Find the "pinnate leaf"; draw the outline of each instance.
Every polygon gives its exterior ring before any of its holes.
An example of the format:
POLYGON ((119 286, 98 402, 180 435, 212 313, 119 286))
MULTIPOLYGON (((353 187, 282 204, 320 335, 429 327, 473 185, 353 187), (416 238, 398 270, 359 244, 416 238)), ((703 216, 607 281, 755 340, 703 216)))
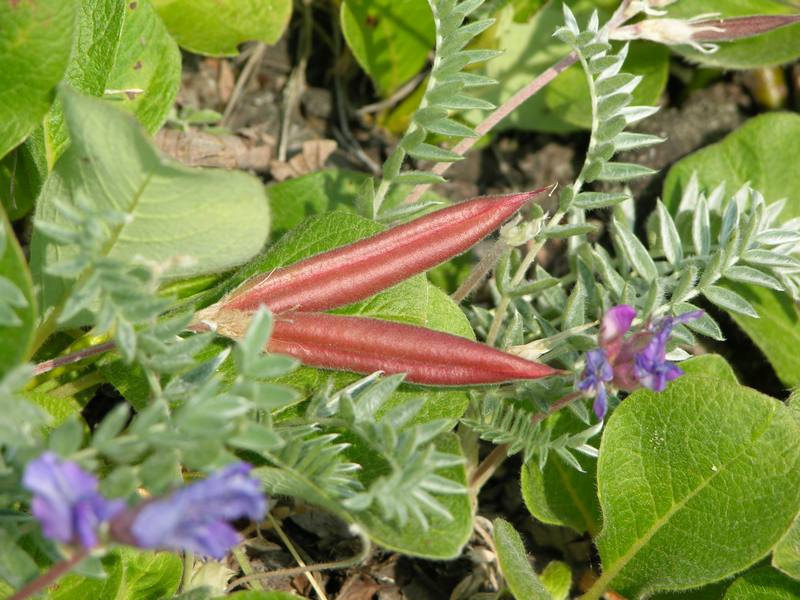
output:
MULTIPOLYGON (((724 181, 728 190, 735 190, 747 182, 755 189, 763 193, 768 203, 775 203, 781 199, 787 199, 777 222, 800 216, 800 192, 794 167, 800 152, 800 115, 777 112, 755 117, 720 142, 693 153, 675 164, 670 170, 665 181, 663 195, 665 205, 675 215, 683 192, 690 184, 694 172, 701 190, 710 191, 724 181), (764 156, 769 156, 769 160, 760 160, 764 156)), ((800 381, 800 354, 794 351, 800 344, 800 313, 792 301, 786 294, 753 286, 737 285, 730 287, 742 296, 754 307, 760 318, 756 319, 732 312, 733 319, 744 330, 767 357, 781 380, 788 385, 797 385, 800 381)), ((768 263, 794 264, 792 257, 758 250, 745 252, 745 262, 752 266, 768 263)), ((778 3, 767 3, 779 8, 778 3)))

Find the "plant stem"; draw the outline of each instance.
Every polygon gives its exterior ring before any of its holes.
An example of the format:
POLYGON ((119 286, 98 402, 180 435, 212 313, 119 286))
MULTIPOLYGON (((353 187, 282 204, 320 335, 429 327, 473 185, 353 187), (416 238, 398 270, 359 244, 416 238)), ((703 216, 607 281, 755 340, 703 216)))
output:
POLYGON ((77 362, 86 358, 112 350, 115 346, 115 342, 108 342, 101 344, 87 347, 81 350, 38 363, 34 368, 34 375, 39 375, 50 371, 59 367, 77 362))
POLYGON ((371 550, 371 545, 369 539, 364 531, 359 527, 355 525, 351 525, 351 532, 356 534, 359 538, 362 546, 359 552, 355 556, 339 561, 334 561, 314 564, 302 567, 282 569, 266 572, 255 573, 237 579, 231 582, 225 590, 229 593, 239 586, 250 581, 262 580, 277 577, 281 577, 292 576, 325 570, 329 570, 346 568, 366 561, 370 554, 371 550))
POLYGON ((490 249, 481 260, 477 266, 472 270, 467 278, 451 296, 451 299, 457 303, 462 301, 476 288, 491 271, 500 256, 508 247, 504 240, 499 239, 490 249))
MULTIPOLYGON (((512 288, 520 284, 528 270, 546 241, 545 237, 534 242, 528 250, 512 278, 510 284, 512 288)), ((486 343, 490 345, 494 345, 507 309, 510 303, 510 297, 507 295, 503 295, 498 304, 487 336, 486 343)), ((552 216, 544 226, 542 231, 546 231, 549 227, 558 223, 564 215, 564 211, 558 210, 552 216)))
POLYGON ((24 586, 7 600, 23 600, 29 598, 46 589, 71 570, 89 555, 90 549, 81 548, 77 551, 69 558, 57 563, 44 573, 24 586))
MULTIPOLYGON (((489 455, 484 458, 470 477, 469 488, 475 496, 481 488, 491 477, 508 456, 509 444, 502 444, 495 447, 489 455)), ((578 391, 573 391, 559 399, 549 407, 547 411, 535 414, 531 418, 531 423, 535 425, 555 413, 559 411, 584 395, 578 391)))
MULTIPOLYGON (((474 129, 480 137, 466 138, 453 147, 452 151, 462 156, 475 145, 481 137, 493 129, 496 125, 527 100, 548 84, 557 76, 576 62, 578 58, 576 52, 572 52, 543 72, 515 94, 488 116, 474 129)), ((424 193, 429 189, 431 184, 420 184, 415 187, 404 202, 410 204, 417 202, 424 193)), ((437 163, 431 171, 440 176, 447 171, 452 163, 437 163)))

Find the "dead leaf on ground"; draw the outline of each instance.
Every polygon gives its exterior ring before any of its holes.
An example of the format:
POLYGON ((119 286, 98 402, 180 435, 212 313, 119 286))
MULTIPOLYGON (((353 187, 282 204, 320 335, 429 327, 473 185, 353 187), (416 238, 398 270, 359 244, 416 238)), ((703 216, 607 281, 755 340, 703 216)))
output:
POLYGON ((336 597, 336 600, 372 600, 375 594, 383 587, 373 579, 361 573, 354 573, 345 581, 336 597))
POLYGON ((198 130, 183 131, 172 129, 162 129, 155 137, 156 145, 166 154, 187 165, 268 172, 274 151, 274 142, 268 139, 262 144, 233 135, 217 135, 198 130))
POLYGON ((275 160, 270 164, 271 174, 278 181, 298 177, 321 169, 326 161, 337 148, 337 141, 326 139, 320 139, 307 141, 303 143, 301 152, 285 162, 275 160))

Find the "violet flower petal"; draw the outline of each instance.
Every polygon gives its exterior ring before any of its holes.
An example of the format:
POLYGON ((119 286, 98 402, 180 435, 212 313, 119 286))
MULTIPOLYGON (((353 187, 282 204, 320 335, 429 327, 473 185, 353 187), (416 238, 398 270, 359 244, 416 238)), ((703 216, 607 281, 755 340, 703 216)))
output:
POLYGON ((125 505, 122 501, 110 501, 102 497, 98 492, 98 479, 93 475, 83 470, 78 464, 60 458, 52 452, 45 452, 27 465, 23 478, 23 486, 33 493, 34 497, 31 505, 33 514, 40 522, 45 536, 63 543, 77 543, 86 548, 91 548, 97 544, 97 531, 100 525, 121 511, 125 505))
POLYGON ((612 360, 618 354, 625 335, 630 329, 632 323, 636 315, 635 309, 628 305, 618 305, 608 310, 602 318, 600 328, 599 345, 606 350, 608 357, 612 360))
POLYGON ((614 373, 612 368, 608 361, 605 351, 601 347, 588 352, 586 356, 586 365, 577 383, 577 387, 580 391, 587 392, 591 392, 595 395, 594 410, 597 417, 601 419, 605 416, 607 393, 604 385, 613 379, 614 373))
POLYGON ((251 467, 244 463, 234 463, 215 473, 204 480, 191 484, 164 498, 149 502, 142 507, 131 524, 130 531, 137 545, 144 548, 159 548, 175 550, 190 550, 201 555, 222 558, 239 540, 238 533, 226 522, 244 517, 254 520, 262 519, 267 509, 267 503, 258 480, 249 475, 251 467))

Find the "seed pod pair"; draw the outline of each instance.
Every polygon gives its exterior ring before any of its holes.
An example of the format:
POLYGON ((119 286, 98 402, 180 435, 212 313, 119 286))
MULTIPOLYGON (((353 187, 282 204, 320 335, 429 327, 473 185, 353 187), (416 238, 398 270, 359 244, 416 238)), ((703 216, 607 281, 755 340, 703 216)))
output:
POLYGON ((428 385, 469 385, 497 383, 520 379, 533 379, 557 374, 557 370, 461 337, 414 326, 369 318, 335 315, 318 312, 359 301, 464 252, 504 222, 525 204, 545 190, 477 199, 441 210, 352 244, 325 252, 272 272, 253 277, 218 303, 197 315, 202 319, 213 322, 220 334, 235 338, 242 336, 253 310, 263 304, 277 315, 268 351, 292 355, 310 366, 359 372, 405 373, 408 381, 428 385))

